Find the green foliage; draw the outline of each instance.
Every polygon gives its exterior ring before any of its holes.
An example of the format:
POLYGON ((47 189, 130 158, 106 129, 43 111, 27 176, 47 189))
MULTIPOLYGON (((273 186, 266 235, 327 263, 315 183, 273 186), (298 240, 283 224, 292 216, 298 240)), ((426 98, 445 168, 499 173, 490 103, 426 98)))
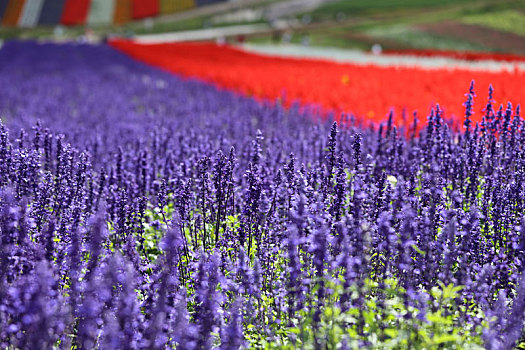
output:
POLYGON ((487 47, 478 43, 472 41, 467 38, 455 37, 447 35, 440 35, 426 31, 405 23, 394 23, 396 24, 378 25, 365 31, 366 34, 372 37, 376 40, 393 40, 403 47, 408 47, 416 49, 430 49, 447 50, 470 51, 483 51, 488 49, 487 47))
POLYGON ((335 16, 336 13, 341 12, 350 15, 357 15, 380 11, 404 10, 411 9, 421 9, 431 7, 442 7, 446 5, 456 4, 460 2, 477 2, 472 0, 429 0, 425 1, 417 0, 406 0, 402 1, 384 0, 369 1, 365 0, 355 0, 351 1, 345 0, 340 0, 336 1, 328 2, 313 12, 316 17, 335 16))
POLYGON ((154 262, 161 253, 159 245, 161 239, 168 228, 168 220, 172 217, 174 208, 172 202, 171 202, 163 208, 156 207, 149 203, 148 202, 148 207, 145 212, 145 221, 143 225, 143 252, 147 257, 149 261, 154 262))
POLYGON ((331 292, 331 302, 322 307, 320 322, 315 324, 314 317, 315 308, 309 308, 309 312, 302 310, 294 325, 286 328, 286 335, 277 334, 275 339, 263 341, 262 349, 340 349, 344 342, 352 349, 482 349, 481 328, 475 329, 470 325, 459 324, 460 309, 455 301, 460 295, 461 286, 443 285, 435 286, 427 293, 428 301, 417 307, 412 302, 403 288, 399 286, 397 280, 391 278, 380 283, 367 280, 364 287, 353 285, 350 290, 353 305, 346 310, 342 310, 336 302, 344 292, 340 284, 327 282, 331 292))
POLYGON ((484 26, 498 30, 504 31, 520 35, 525 36, 525 14, 520 11, 509 9, 508 10, 470 15, 464 17, 462 21, 466 23, 484 26))

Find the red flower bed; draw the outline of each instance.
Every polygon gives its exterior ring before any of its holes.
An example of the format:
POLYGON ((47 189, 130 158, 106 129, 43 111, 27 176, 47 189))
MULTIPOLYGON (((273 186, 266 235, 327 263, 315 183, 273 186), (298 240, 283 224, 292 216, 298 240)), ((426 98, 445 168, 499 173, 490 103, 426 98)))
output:
POLYGON ((352 112, 358 117, 377 122, 382 121, 392 108, 398 115, 404 107, 409 112, 418 111, 420 119, 425 117, 433 104, 439 103, 449 117, 463 118, 465 94, 471 81, 475 80, 476 91, 479 97, 475 101, 475 113, 472 119, 478 122, 481 118, 481 110, 486 103, 489 84, 493 85, 495 92, 494 97, 497 103, 521 102, 525 93, 525 72, 518 70, 501 72, 475 71, 460 69, 439 69, 427 70, 420 68, 364 66, 312 59, 302 59, 271 57, 250 53, 231 47, 205 43, 138 44, 126 41, 113 41, 111 45, 137 59, 186 77, 196 77, 222 87, 260 98, 277 99, 286 94, 286 102, 298 101, 302 103, 317 104, 328 110, 352 112))

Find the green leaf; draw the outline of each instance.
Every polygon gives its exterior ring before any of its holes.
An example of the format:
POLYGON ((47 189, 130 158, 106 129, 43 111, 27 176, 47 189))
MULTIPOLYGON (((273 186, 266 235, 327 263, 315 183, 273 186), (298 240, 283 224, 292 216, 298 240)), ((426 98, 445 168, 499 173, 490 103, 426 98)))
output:
POLYGON ((384 333, 391 338, 394 339, 396 338, 398 334, 398 329, 388 328, 384 330, 384 333))
POLYGON ((440 344, 451 342, 457 342, 461 340, 461 338, 456 334, 442 334, 440 335, 435 335, 433 338, 433 343, 437 345, 440 344))

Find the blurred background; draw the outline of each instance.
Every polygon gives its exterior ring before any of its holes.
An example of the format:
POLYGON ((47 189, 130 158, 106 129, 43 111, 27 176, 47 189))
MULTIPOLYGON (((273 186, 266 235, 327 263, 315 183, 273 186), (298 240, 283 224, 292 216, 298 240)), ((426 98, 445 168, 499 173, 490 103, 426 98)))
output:
POLYGON ((285 46, 289 48, 335 47, 376 52, 417 49, 510 53, 508 54, 525 54, 525 0, 267 0, 0 0, 0 39, 35 39, 61 41, 70 40, 97 42, 114 37, 128 37, 144 42, 164 42, 212 40, 222 43, 241 43, 267 48, 285 46))

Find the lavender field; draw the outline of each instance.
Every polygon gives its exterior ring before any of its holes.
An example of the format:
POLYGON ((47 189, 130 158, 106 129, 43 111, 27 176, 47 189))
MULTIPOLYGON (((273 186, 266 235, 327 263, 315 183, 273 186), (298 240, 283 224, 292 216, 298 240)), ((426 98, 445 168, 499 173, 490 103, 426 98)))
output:
POLYGON ((446 123, 438 106, 428 115, 420 115, 415 126, 397 128, 391 118, 378 128, 361 125, 348 116, 338 123, 321 119, 315 108, 285 108, 274 102, 260 102, 196 81, 182 79, 137 62, 105 46, 9 42, 0 51, 0 348, 14 349, 513 349, 524 343, 525 281, 522 275, 525 257, 525 124, 517 106, 492 106, 492 90, 487 86, 465 86, 465 123, 456 128, 446 123), (474 104, 487 106, 481 125, 469 122, 474 104))

